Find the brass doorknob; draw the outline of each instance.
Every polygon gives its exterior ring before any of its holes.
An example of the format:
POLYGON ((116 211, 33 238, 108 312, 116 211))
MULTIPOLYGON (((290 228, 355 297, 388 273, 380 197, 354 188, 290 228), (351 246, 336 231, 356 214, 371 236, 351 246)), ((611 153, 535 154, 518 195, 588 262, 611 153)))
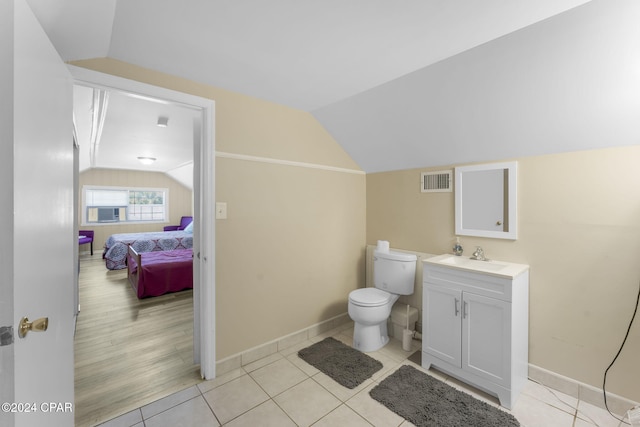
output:
POLYGON ((46 317, 38 319, 30 323, 28 317, 23 317, 20 322, 18 334, 20 338, 24 338, 28 331, 32 331, 37 332, 46 331, 48 327, 48 318, 46 317))

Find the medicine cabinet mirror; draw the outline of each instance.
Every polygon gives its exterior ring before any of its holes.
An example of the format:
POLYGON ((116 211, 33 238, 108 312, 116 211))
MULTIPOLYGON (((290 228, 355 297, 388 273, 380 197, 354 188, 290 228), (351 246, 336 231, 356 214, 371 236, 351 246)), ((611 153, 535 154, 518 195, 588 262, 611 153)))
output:
POLYGON ((517 234, 517 162, 498 163, 466 166, 455 168, 455 235, 475 236, 516 240, 517 234))

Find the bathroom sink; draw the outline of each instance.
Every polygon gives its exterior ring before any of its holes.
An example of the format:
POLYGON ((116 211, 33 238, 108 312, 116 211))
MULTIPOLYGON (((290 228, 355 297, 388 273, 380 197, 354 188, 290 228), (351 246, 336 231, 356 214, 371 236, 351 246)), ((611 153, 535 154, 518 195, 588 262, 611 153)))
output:
POLYGON ((490 260, 483 261, 475 260, 470 258, 458 256, 448 256, 439 261, 444 264, 448 264, 480 270, 498 271, 508 266, 507 264, 494 261, 490 260))
POLYGON ((527 265, 492 260, 484 261, 475 260, 468 257, 461 256, 457 256, 450 254, 446 254, 427 259, 423 262, 453 267, 458 269, 485 273, 499 276, 512 277, 527 269, 527 265))

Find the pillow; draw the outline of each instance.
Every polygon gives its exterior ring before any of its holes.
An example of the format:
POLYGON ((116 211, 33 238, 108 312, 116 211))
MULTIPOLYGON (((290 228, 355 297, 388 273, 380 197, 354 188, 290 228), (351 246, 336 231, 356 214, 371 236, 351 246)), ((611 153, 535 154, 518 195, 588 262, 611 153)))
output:
POLYGON ((188 233, 193 233, 193 222, 194 221, 190 222, 188 226, 184 228, 184 231, 188 233))

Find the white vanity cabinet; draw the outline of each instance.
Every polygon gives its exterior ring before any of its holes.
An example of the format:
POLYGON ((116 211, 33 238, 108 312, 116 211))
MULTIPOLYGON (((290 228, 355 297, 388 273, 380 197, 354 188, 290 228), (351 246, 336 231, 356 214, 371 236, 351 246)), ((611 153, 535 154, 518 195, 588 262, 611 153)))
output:
POLYGON ((527 265, 490 261, 477 261, 450 255, 444 255, 424 260, 423 279, 423 331, 422 366, 427 369, 432 366, 457 378, 497 396, 502 406, 510 409, 526 383, 528 372, 528 312, 529 270, 527 265))

